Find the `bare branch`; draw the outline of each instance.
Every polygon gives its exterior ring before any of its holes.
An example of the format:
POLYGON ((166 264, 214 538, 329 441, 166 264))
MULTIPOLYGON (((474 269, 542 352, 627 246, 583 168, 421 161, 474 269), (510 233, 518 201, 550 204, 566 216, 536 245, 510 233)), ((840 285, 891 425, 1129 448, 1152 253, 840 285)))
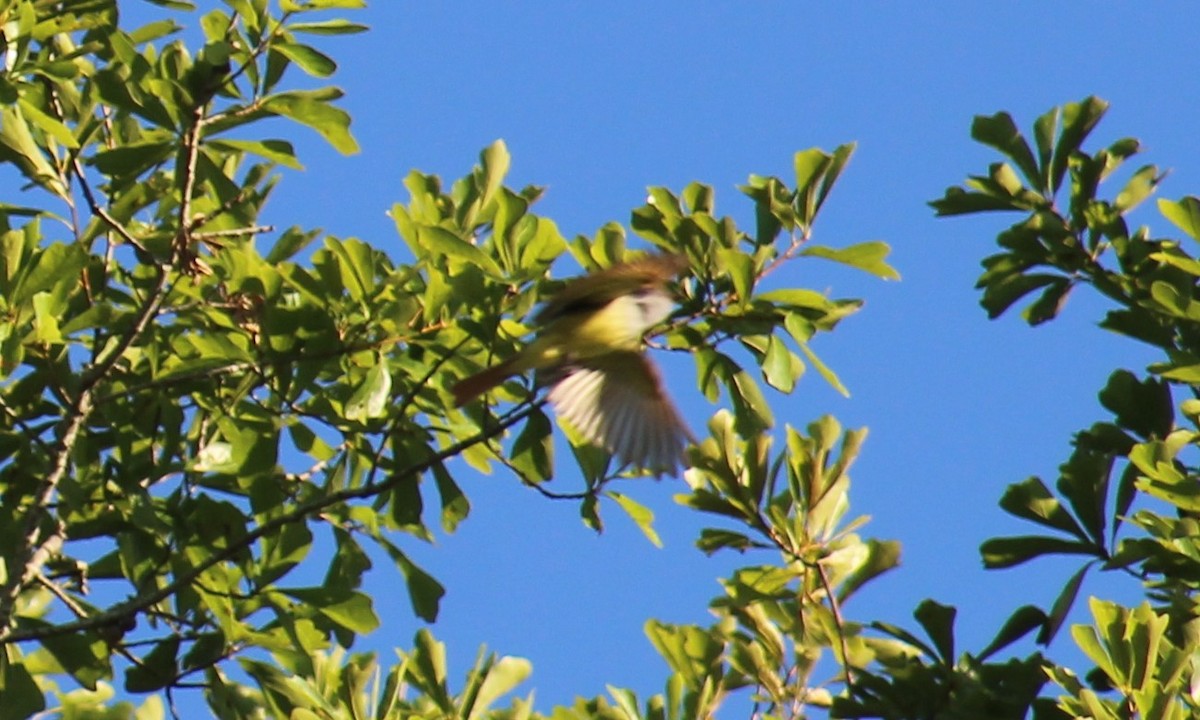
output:
POLYGON ((274 226, 264 225, 241 228, 237 228, 224 230, 197 232, 192 233, 192 238, 203 242, 208 240, 226 237, 238 237, 246 235, 266 233, 274 230, 274 226))

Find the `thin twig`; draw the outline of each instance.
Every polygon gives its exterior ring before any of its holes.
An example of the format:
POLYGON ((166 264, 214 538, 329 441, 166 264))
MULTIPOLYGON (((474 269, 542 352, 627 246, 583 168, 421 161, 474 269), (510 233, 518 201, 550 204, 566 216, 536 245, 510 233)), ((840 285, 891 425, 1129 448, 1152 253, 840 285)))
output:
POLYGON ((194 240, 205 241, 216 238, 231 237, 235 237, 253 234, 260 234, 274 231, 274 226, 266 225, 258 225, 248 227, 231 229, 199 232, 194 232, 191 236, 194 240))
POLYGON ((190 124, 184 138, 185 161, 183 171, 177 235, 171 264, 177 264, 191 246, 191 231, 196 227, 191 216, 192 200, 195 184, 200 142, 200 135, 204 113, 204 106, 197 106, 193 111, 190 124))
POLYGON ((853 694, 854 680, 844 626, 845 622, 840 609, 840 603, 830 582, 824 566, 818 561, 814 565, 826 594, 833 617, 840 647, 847 691, 853 694))

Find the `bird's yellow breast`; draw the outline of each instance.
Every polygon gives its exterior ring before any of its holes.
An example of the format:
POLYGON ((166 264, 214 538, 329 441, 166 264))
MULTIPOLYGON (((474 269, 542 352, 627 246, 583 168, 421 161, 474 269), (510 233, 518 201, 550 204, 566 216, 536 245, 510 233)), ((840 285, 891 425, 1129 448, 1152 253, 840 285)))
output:
POLYGON ((632 294, 619 296, 598 309, 562 315, 545 327, 529 349, 535 367, 545 367, 570 359, 584 359, 621 351, 639 351, 646 331, 669 313, 671 305, 669 298, 655 294, 632 294))

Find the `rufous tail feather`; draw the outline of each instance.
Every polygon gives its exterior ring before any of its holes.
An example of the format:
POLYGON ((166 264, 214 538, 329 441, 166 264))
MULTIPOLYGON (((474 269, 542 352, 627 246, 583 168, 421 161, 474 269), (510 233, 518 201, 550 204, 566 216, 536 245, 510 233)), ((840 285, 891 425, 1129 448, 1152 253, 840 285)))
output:
POLYGON ((460 407, 499 384, 520 371, 513 358, 499 364, 483 370, 460 381, 451 388, 455 401, 455 407, 460 407))

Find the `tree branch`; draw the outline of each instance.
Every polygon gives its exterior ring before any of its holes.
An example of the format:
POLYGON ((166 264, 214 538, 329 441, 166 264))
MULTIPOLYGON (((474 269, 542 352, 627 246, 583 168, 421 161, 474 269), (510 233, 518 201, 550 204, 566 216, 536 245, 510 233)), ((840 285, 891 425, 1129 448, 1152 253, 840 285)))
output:
POLYGON ((398 471, 382 482, 343 490, 311 500, 249 531, 235 543, 221 550, 164 586, 142 594, 91 617, 57 625, 23 629, 14 629, 6 625, 0 628, 0 646, 95 630, 104 627, 126 624, 142 611, 174 595, 193 583, 207 570, 246 551, 253 543, 291 523, 301 521, 339 503, 374 497, 389 490, 414 475, 463 452, 471 446, 488 440, 528 417, 536 406, 527 406, 502 419, 500 423, 469 438, 446 447, 424 460, 398 471))

